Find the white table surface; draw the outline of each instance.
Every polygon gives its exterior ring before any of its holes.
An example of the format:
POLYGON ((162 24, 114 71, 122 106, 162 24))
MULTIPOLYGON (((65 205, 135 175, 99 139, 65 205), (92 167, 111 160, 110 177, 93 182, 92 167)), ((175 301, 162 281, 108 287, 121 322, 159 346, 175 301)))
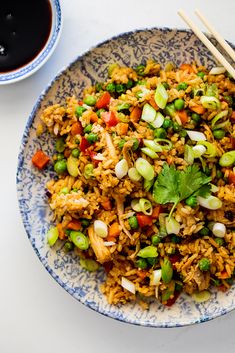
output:
POLYGON ((222 352, 230 353, 235 352, 235 311, 208 323, 177 329, 155 329, 138 327, 118 322, 95 313, 76 301, 53 280, 41 265, 28 240, 20 218, 16 196, 15 177, 18 151, 24 127, 35 101, 45 86, 63 66, 67 65, 71 60, 99 42, 121 32, 153 26, 185 27, 175 11, 183 7, 191 16, 195 7, 201 9, 227 40, 235 42, 235 29, 234 24, 235 0, 170 0, 166 1, 148 0, 103 0, 95 1, 63 0, 64 25, 61 39, 56 50, 50 60, 33 76, 16 84, 0 87, 0 162, 1 169, 0 198, 0 235, 1 239, 0 248, 0 353, 64 353, 82 352, 123 353, 182 352, 199 353, 222 352))

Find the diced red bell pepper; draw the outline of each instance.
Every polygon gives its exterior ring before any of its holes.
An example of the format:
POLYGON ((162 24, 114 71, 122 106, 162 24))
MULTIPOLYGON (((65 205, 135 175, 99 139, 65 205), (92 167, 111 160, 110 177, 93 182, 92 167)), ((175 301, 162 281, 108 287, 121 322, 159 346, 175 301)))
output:
POLYGON ((230 184, 234 184, 235 186, 235 173, 231 171, 230 170, 228 177, 228 183, 230 184))
POLYGON ((34 155, 32 158, 32 162, 34 165, 36 167, 41 170, 42 169, 45 167, 50 160, 50 159, 42 150, 38 150, 34 155))
POLYGON ((152 217, 141 213, 139 213, 135 216, 137 217, 138 224, 140 227, 151 226, 153 222, 152 217))
POLYGON ((78 104, 80 106, 81 106, 85 103, 83 101, 79 101, 78 104))
POLYGON ((117 125, 119 121, 117 117, 113 111, 109 111, 111 112, 103 112, 101 115, 102 120, 103 120, 108 127, 112 127, 117 125))
POLYGON ((80 144, 80 148, 81 152, 85 152, 87 149, 88 148, 90 147, 90 144, 86 138, 82 137, 80 144))
POLYGON ((95 167, 99 166, 97 165, 102 161, 100 160, 95 158, 97 155, 97 153, 92 150, 88 149, 87 151, 91 159, 93 164, 94 164, 95 167))
POLYGON ((107 108, 107 106, 108 106, 110 102, 111 96, 108 92, 106 92, 97 100, 96 105, 96 106, 98 109, 107 108))

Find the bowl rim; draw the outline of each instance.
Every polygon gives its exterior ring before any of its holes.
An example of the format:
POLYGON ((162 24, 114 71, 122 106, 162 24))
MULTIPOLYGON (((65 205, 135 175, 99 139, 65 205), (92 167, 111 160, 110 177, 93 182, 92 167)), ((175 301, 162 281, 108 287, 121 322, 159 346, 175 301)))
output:
MULTIPOLYGON (((121 37, 141 32, 157 30, 165 32, 170 32, 175 31, 183 33, 193 33, 190 29, 169 27, 156 27, 145 27, 128 31, 122 32, 98 43, 98 44, 91 47, 74 58, 65 66, 60 69, 52 80, 47 84, 45 88, 38 97, 36 103, 35 103, 26 123, 20 145, 17 164, 16 177, 16 182, 18 205, 20 212, 22 222, 28 238, 39 260, 47 271, 60 286, 64 289, 76 300, 90 309, 111 319, 117 320, 121 322, 143 327, 162 328, 175 328, 189 326, 196 324, 208 322, 209 321, 222 316, 234 310, 235 307, 229 307, 209 316, 204 316, 185 322, 181 320, 181 322, 176 324, 156 322, 146 322, 142 320, 138 321, 134 319, 123 318, 118 315, 118 310, 110 314, 108 311, 102 308, 96 308, 96 306, 79 295, 76 297, 67 284, 63 282, 57 274, 53 270, 42 256, 31 238, 30 230, 30 226, 28 226, 25 217, 24 204, 20 198, 20 187, 19 189, 21 171, 24 160, 23 152, 28 139, 28 134, 31 128, 37 112, 44 98, 55 82, 73 65, 93 50, 121 37)), ((235 48, 234 44, 228 41, 231 46, 235 48)))
POLYGON ((61 9, 60 0, 49 0, 51 5, 52 13, 52 17, 55 16, 54 20, 54 24, 52 23, 50 34, 48 39, 46 43, 42 49, 35 58, 21 67, 17 69, 4 73, 0 73, 0 85, 4 85, 14 83, 24 79, 30 76, 42 67, 46 63, 53 53, 59 41, 61 35, 63 24, 63 14, 61 9))

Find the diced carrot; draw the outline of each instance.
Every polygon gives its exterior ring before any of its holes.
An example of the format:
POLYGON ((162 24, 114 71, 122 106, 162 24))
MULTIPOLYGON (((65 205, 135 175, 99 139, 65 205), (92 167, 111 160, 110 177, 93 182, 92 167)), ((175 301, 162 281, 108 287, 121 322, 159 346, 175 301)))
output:
POLYGON ((187 110, 180 110, 182 111, 178 111, 177 113, 181 121, 181 122, 183 125, 187 123, 188 121, 188 115, 186 111, 187 110))
POLYGON ((157 219, 158 218, 160 213, 161 213, 162 209, 162 206, 160 205, 158 205, 154 207, 153 210, 152 215, 151 215, 153 219, 157 219))
POLYGON ((206 109, 201 105, 196 105, 190 108, 190 109, 194 112, 200 115, 204 114, 206 111, 206 109))
POLYGON ((230 277, 227 272, 226 270, 225 270, 221 272, 220 276, 217 276, 221 279, 226 279, 230 278, 230 277))
POLYGON ((171 156, 167 156, 167 162, 170 166, 173 162, 173 157, 171 156))
POLYGON ((106 241, 111 242, 116 242, 116 238, 112 237, 109 236, 109 234, 106 238, 106 241))
POLYGON ((147 273, 149 272, 142 270, 137 270, 137 274, 140 279, 141 277, 141 280, 143 280, 147 277, 147 273))
POLYGON ((234 184, 235 186, 235 173, 232 171, 230 171, 228 177, 228 183, 230 184, 234 184))
POLYGON ((68 229, 77 231, 81 228, 81 224, 78 220, 74 219, 71 219, 73 220, 69 222, 67 226, 68 229))
POLYGON ((63 227, 61 223, 58 223, 57 226, 59 236, 59 240, 60 238, 61 240, 65 239, 65 233, 63 227))
POLYGON ((180 67, 181 70, 186 71, 189 73, 193 73, 194 72, 193 67, 189 64, 184 63, 184 65, 183 63, 180 67))
POLYGON ((102 96, 98 99, 96 103, 96 107, 99 109, 103 108, 107 108, 107 107, 109 104, 111 98, 111 94, 110 96, 109 92, 104 92, 102 96))
POLYGON ((126 135, 128 130, 129 125, 127 124, 129 123, 119 123, 117 126, 117 130, 119 135, 126 135))
POLYGON ((120 234, 120 226, 118 222, 114 222, 114 224, 113 222, 109 228, 108 235, 110 237, 111 237, 115 238, 119 236, 120 234))
POLYGON ((98 115, 94 112, 93 111, 90 117, 90 122, 93 123, 98 121, 98 115))
POLYGON ((42 150, 38 150, 34 155, 32 158, 32 162, 34 165, 36 167, 41 170, 42 169, 45 167, 50 160, 50 159, 42 150))
POLYGON ((131 111, 130 116, 130 121, 134 122, 138 122, 140 120, 142 113, 142 109, 137 106, 131 111))
POLYGON ((64 151, 64 155, 66 159, 67 158, 70 156, 71 152, 72 151, 68 148, 67 147, 64 151))
POLYGON ((111 201, 107 198, 106 200, 105 198, 105 200, 101 202, 101 206, 107 211, 111 211, 112 209, 111 201))
POLYGON ((79 105, 81 106, 85 103, 83 101, 79 101, 78 104, 79 105))
POLYGON ((157 104, 154 99, 154 97, 151 97, 148 101, 148 102, 155 110, 159 110, 159 108, 157 104))
POLYGON ((82 126, 80 122, 76 122, 72 125, 71 130, 71 135, 74 136, 80 134, 80 136, 83 132, 83 130, 82 126))

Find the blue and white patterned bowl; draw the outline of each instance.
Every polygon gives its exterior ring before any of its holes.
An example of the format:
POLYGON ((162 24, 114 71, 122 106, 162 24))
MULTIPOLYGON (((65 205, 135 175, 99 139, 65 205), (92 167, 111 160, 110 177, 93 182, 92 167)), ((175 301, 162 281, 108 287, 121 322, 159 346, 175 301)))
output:
POLYGON ((31 75, 44 65, 44 64, 50 57, 54 51, 58 43, 60 36, 62 28, 62 17, 61 8, 59 0, 50 0, 51 7, 52 11, 52 20, 51 31, 48 39, 45 45, 35 58, 27 64, 13 71, 5 73, 0 73, 0 85, 13 83, 21 80, 31 75))
POLYGON ((211 299, 205 303, 197 304, 188 295, 181 295, 173 307, 168 308, 156 302, 151 304, 149 311, 144 311, 136 304, 130 304, 123 306, 117 306, 109 305, 99 288, 106 274, 101 270, 96 273, 88 273, 81 268, 77 257, 73 254, 67 254, 63 252, 61 243, 52 249, 47 246, 45 235, 52 222, 52 214, 48 206, 45 190, 45 184, 54 174, 51 167, 43 171, 39 171, 32 167, 31 158, 36 149, 42 148, 47 154, 52 155, 54 149, 50 136, 46 133, 38 139, 36 135, 36 127, 39 121, 39 117, 43 109, 50 104, 64 103, 66 97, 73 95, 79 97, 83 89, 96 81, 104 81, 107 73, 107 67, 110 63, 117 62, 123 65, 132 66, 144 62, 147 58, 152 58, 163 65, 170 60, 178 65, 182 63, 195 61, 208 67, 216 64, 213 58, 204 46, 190 31, 182 30, 153 28, 149 30, 140 30, 120 35, 99 45, 78 58, 72 63, 53 80, 39 98, 30 116, 25 129, 19 155, 17 175, 17 187, 20 210, 26 231, 33 248, 46 269, 57 282, 69 293, 75 298, 90 308, 109 317, 132 324, 156 327, 177 327, 206 321, 222 315, 235 308, 235 286, 226 293, 212 291, 211 299))

